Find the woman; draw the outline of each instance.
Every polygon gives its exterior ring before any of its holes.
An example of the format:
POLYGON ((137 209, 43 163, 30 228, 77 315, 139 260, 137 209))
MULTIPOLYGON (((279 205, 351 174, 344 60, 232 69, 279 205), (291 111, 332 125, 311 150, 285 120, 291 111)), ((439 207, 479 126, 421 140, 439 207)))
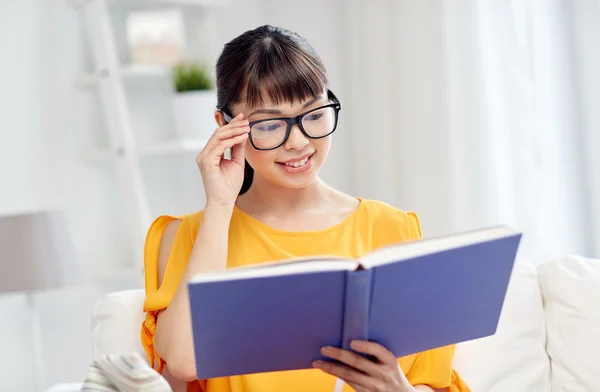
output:
POLYGON ((418 219, 414 213, 402 211, 378 201, 358 199, 333 189, 316 176, 327 157, 331 142, 331 134, 336 130, 341 104, 329 89, 326 71, 319 57, 303 38, 287 30, 270 26, 263 26, 240 35, 226 45, 217 63, 218 110, 214 113, 218 127, 197 158, 206 194, 206 203, 202 211, 182 217, 161 216, 149 228, 145 252, 146 290, 145 310, 147 314, 142 330, 142 339, 150 361, 158 371, 167 371, 177 379, 189 382, 188 389, 208 392, 333 391, 337 377, 345 382, 344 390, 371 391, 469 391, 467 387, 451 367, 454 345, 397 359, 385 348, 373 342, 356 342, 352 349, 373 356, 378 360, 369 360, 352 352, 331 347, 323 348, 323 354, 343 364, 316 362, 313 369, 248 375, 196 381, 190 316, 186 284, 192 276, 203 272, 295 257, 328 254, 357 258, 379 247, 422 237, 418 219), (224 153, 231 148, 231 159, 224 159, 224 153))

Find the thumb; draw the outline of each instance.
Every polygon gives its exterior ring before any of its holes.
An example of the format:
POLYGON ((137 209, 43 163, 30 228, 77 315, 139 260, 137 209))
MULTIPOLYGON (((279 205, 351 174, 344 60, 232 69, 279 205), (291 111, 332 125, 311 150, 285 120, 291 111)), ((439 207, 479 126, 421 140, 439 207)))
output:
POLYGON ((245 148, 247 140, 248 139, 244 139, 241 143, 237 144, 232 147, 231 155, 231 159, 232 161, 237 163, 242 166, 244 166, 245 162, 245 148))

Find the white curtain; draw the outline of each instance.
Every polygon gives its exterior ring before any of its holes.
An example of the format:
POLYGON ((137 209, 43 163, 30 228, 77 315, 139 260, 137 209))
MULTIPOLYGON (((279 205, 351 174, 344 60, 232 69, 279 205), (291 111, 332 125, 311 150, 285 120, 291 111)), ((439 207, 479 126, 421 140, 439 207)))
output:
POLYGON ((600 256, 600 163, 596 152, 600 147, 600 118, 592 103, 600 101, 600 78, 594 70, 600 69, 600 2, 593 0, 563 1, 509 0, 500 2, 467 0, 443 2, 433 0, 372 2, 367 0, 354 0, 345 10, 349 90, 345 99, 352 121, 353 161, 355 165, 355 191, 361 195, 385 200, 400 207, 415 210, 421 217, 424 233, 430 236, 499 223, 511 224, 525 232, 520 254, 536 263, 565 254, 600 256))

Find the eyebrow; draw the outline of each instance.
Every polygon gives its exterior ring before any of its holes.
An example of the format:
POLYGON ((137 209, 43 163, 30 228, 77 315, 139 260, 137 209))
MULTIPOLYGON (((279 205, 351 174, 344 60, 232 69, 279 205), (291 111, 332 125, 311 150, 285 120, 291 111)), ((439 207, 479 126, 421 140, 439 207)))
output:
MULTIPOLYGON (((255 114, 281 114, 281 111, 276 109, 259 109, 255 110, 247 116, 249 117, 255 114)), ((324 97, 322 95, 314 97, 303 105, 303 109, 313 104, 324 97)))

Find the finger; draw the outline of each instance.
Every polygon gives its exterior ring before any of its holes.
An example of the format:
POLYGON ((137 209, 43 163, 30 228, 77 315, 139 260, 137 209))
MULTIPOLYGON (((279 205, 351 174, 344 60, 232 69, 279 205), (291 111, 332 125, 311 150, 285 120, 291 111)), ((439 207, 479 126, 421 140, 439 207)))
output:
POLYGON ((219 144, 220 141, 237 136, 243 133, 247 133, 251 130, 247 123, 243 122, 239 122, 233 126, 227 125, 218 129, 212 134, 205 147, 205 151, 209 151, 219 144))
POLYGON ((322 349, 321 352, 324 356, 337 360, 351 367, 359 370, 367 374, 377 377, 381 376, 384 372, 380 365, 362 356, 347 350, 341 349, 340 348, 327 346, 322 349))
POLYGON ((229 123, 230 124, 237 122, 238 122, 244 119, 244 114, 241 112, 233 118, 229 123))
POLYGON ((358 384, 351 382, 347 381, 343 381, 347 384, 356 392, 369 392, 373 389, 368 389, 358 384))
POLYGON ((231 119, 231 121, 227 122, 226 116, 224 112, 222 112, 223 118, 225 122, 225 125, 233 124, 240 121, 244 119, 244 114, 240 112, 236 116, 231 119))
POLYGON ((207 144, 204 148, 202 152, 197 156, 196 161, 199 166, 206 162, 211 162, 212 165, 216 162, 220 162, 224 155, 224 152, 236 144, 241 142, 247 138, 247 133, 242 133, 242 134, 226 140, 216 142, 211 145, 207 144))
POLYGON ((375 381, 373 385, 365 386, 351 382, 347 381, 343 381, 347 384, 356 392, 365 392, 380 391, 389 390, 389 388, 382 382, 378 380, 376 381, 375 381))
POLYGON ((351 348, 356 351, 365 354, 373 356, 382 363, 389 364, 396 364, 397 360, 393 354, 387 349, 383 346, 377 343, 369 341, 359 340, 355 340, 351 342, 351 348))
POLYGON ((249 132, 250 128, 248 123, 245 119, 244 121, 238 123, 233 126, 226 126, 216 130, 213 136, 218 140, 223 140, 235 136, 244 132, 249 132))
POLYGON ((317 360, 313 364, 314 367, 321 370, 326 373, 339 378, 343 380, 347 383, 351 383, 356 384, 361 387, 366 388, 375 384, 375 380, 370 376, 346 365, 330 362, 317 360))
POLYGON ((232 147, 231 156, 231 160, 234 162, 238 163, 239 165, 244 166, 245 164, 245 148, 248 138, 245 138, 241 143, 237 144, 232 147))
POLYGON ((208 156, 210 162, 215 163, 220 163, 224 153, 227 149, 232 147, 247 140, 248 134, 244 133, 233 138, 222 141, 216 146, 213 149, 208 156))

